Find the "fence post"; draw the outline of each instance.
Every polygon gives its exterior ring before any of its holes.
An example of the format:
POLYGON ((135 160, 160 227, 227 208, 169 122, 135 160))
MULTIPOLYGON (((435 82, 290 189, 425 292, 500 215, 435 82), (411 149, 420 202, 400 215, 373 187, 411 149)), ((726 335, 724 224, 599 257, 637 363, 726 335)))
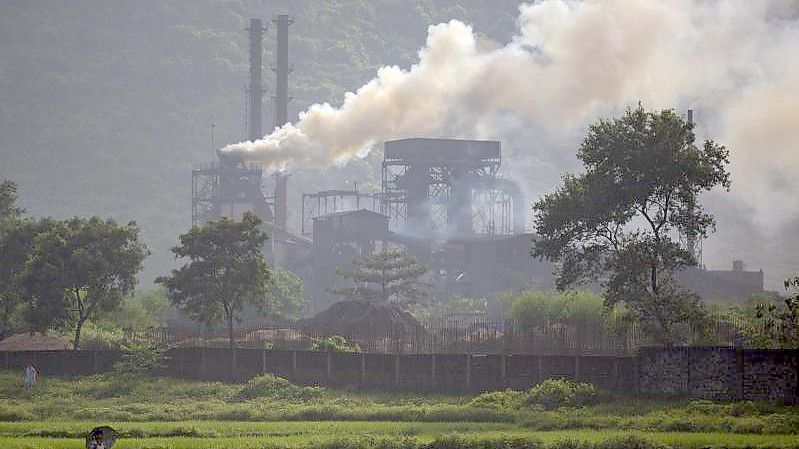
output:
POLYGON ((10 369, 9 353, 6 350, 4 353, 5 365, 5 369, 8 370, 10 369))
POLYGON ((467 392, 471 391, 471 363, 472 355, 467 353, 466 358, 466 390, 467 392))
POLYGON ((267 349, 263 347, 262 354, 261 373, 262 374, 266 374, 267 362, 267 349))
POLYGON ((619 390, 619 356, 614 356, 612 364, 611 377, 611 388, 614 390, 619 390))
POLYGON ((581 369, 580 356, 575 354, 574 359, 574 380, 578 382, 581 380, 581 369))
POLYGON ((99 351, 95 350, 93 352, 92 350, 93 358, 93 365, 92 372, 93 374, 98 372, 99 368, 98 363, 98 355, 97 357, 98 352, 99 351))
POLYGON ((297 371, 297 351, 295 350, 293 351, 292 352, 292 375, 293 379, 296 379, 297 371))

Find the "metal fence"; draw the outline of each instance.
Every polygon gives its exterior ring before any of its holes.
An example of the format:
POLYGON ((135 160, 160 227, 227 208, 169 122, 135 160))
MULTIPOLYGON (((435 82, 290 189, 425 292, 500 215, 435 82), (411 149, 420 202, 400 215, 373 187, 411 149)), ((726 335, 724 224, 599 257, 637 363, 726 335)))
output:
MULTIPOLYGON (((657 342, 648 336, 637 324, 620 321, 605 323, 594 321, 529 325, 503 317, 480 316, 422 319, 418 326, 390 328, 377 335, 358 332, 335 332, 364 351, 378 353, 428 354, 433 353, 481 353, 622 355, 631 355, 644 346, 657 346, 657 342)), ((710 319, 709 323, 698 330, 687 324, 681 326, 685 341, 690 345, 708 345, 732 347, 769 347, 752 339, 751 335, 777 335, 779 330, 769 323, 744 317, 717 316, 710 319)), ((288 349, 300 350, 313 348, 313 344, 331 335, 293 325, 259 326, 255 328, 237 328, 234 335, 238 347, 288 349)), ((225 329, 186 328, 173 327, 136 331, 126 331, 128 341, 144 342, 167 345, 173 347, 227 347, 228 337, 225 329)))

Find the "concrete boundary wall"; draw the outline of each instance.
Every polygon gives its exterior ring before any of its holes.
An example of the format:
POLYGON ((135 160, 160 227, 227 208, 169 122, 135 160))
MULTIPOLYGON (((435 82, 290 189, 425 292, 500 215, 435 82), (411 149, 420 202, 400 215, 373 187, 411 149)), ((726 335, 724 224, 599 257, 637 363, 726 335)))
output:
MULTIPOLYGON (((184 348, 168 350, 169 358, 164 374, 181 378, 228 381, 242 381, 262 373, 273 373, 298 383, 362 389, 447 392, 473 392, 528 388, 545 379, 560 378, 589 382, 607 390, 660 395, 674 395, 723 400, 745 399, 799 404, 799 350, 749 350, 707 347, 686 348, 644 348, 634 357, 567 355, 475 354, 386 354, 250 349, 184 348)), ((109 370, 122 354, 117 351, 66 351, 0 351, 0 368, 21 370, 28 363, 35 364, 44 376, 66 376, 85 375, 109 370)))

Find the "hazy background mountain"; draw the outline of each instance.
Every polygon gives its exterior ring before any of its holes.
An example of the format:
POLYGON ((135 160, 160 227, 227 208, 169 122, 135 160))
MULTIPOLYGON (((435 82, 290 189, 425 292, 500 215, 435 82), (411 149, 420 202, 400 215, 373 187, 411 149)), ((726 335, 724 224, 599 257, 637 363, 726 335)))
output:
MULTIPOLYGON (((282 1, 12 1, 0 2, 0 178, 12 179, 20 185, 21 203, 31 214, 56 216, 97 215, 137 221, 153 254, 145 263, 144 286, 174 265, 168 249, 190 225, 190 172, 193 165, 212 160, 215 149, 244 137, 244 101, 248 62, 245 26, 250 16, 269 20, 274 13, 287 12, 296 18, 290 29, 291 93, 290 118, 315 101, 341 102, 344 93, 371 79, 379 66, 393 64, 406 67, 415 62, 429 25, 457 18, 473 25, 486 41, 506 42, 514 32, 519 2, 503 0, 467 1, 344 0, 282 1)), ((796 243, 786 238, 793 235, 797 221, 776 235, 765 235, 747 220, 749 211, 716 193, 710 208, 719 214, 719 233, 705 244, 706 264, 726 269, 732 259, 745 258, 749 267, 767 269, 767 288, 774 288, 784 275, 797 270, 796 243)), ((543 142, 559 150, 555 159, 524 153, 523 143, 530 133, 508 137, 506 164, 524 167, 528 194, 536 195, 553 187, 563 170, 574 165, 574 142, 543 142)), ((357 180, 364 189, 378 186, 378 152, 366 159, 336 170, 298 171, 291 176, 291 197, 297 200, 300 194, 357 180)), ((265 84, 271 87, 274 35, 271 29, 264 40, 265 84)), ((271 103, 265 102, 264 129, 271 129, 271 103)))

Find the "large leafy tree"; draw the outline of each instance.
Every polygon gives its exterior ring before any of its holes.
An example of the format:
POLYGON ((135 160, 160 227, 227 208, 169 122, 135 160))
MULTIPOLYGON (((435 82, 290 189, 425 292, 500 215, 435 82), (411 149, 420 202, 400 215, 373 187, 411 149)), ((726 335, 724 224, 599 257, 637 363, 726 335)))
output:
POLYGON ((584 174, 564 176, 563 184, 553 193, 544 196, 534 206, 537 239, 532 254, 558 263, 557 286, 561 289, 586 281, 598 281, 603 285, 606 305, 625 304, 642 324, 656 339, 665 344, 674 344, 680 341, 679 324, 698 320, 705 315, 697 296, 681 288, 675 281, 675 272, 697 263, 694 256, 680 241, 680 235, 699 240, 714 228, 714 218, 702 209, 697 200, 700 193, 718 187, 729 188, 728 151, 722 146, 708 140, 700 147, 695 144, 693 125, 670 110, 649 113, 639 105, 618 118, 599 121, 591 127, 577 154, 585 168, 584 174))
POLYGON ((14 182, 6 180, 0 183, 0 337, 11 327, 14 316, 20 302, 20 290, 17 278, 23 267, 32 241, 32 235, 28 232, 29 228, 23 226, 26 222, 17 218, 24 212, 16 206, 17 194, 17 187, 14 182))
POLYGON ((81 330, 86 321, 96 319, 99 314, 116 309, 120 304, 124 296, 132 291, 136 283, 136 275, 141 269, 143 260, 148 254, 146 247, 139 239, 139 231, 134 222, 121 226, 113 220, 105 220, 94 217, 89 219, 75 218, 60 222, 54 222, 37 234, 26 264, 22 282, 28 306, 28 319, 35 328, 44 329, 64 326, 74 331, 74 349, 80 349, 81 330))
POLYGON ((428 271, 427 267, 421 264, 413 257, 408 255, 404 250, 394 249, 375 252, 356 263, 356 269, 352 271, 338 271, 340 276, 351 281, 353 285, 349 287, 336 287, 329 289, 332 293, 352 299, 383 303, 391 303, 405 309, 420 299, 425 293, 425 283, 420 280, 428 271))
POLYGON ((22 283, 25 272, 26 263, 33 250, 37 235, 47 231, 55 222, 50 219, 42 219, 38 220, 15 218, 0 221, 0 332, 16 330, 24 325, 21 315, 25 303, 23 299, 24 288, 22 283))
POLYGON ((210 326, 224 321, 227 325, 230 347, 234 346, 234 323, 239 317, 246 304, 262 308, 267 302, 266 290, 270 272, 263 257, 262 248, 268 237, 260 228, 261 220, 252 213, 245 213, 240 222, 225 217, 194 227, 187 233, 180 236, 180 245, 171 249, 177 257, 187 259, 187 263, 168 276, 158 278, 156 282, 163 284, 172 303, 191 317, 210 326))

